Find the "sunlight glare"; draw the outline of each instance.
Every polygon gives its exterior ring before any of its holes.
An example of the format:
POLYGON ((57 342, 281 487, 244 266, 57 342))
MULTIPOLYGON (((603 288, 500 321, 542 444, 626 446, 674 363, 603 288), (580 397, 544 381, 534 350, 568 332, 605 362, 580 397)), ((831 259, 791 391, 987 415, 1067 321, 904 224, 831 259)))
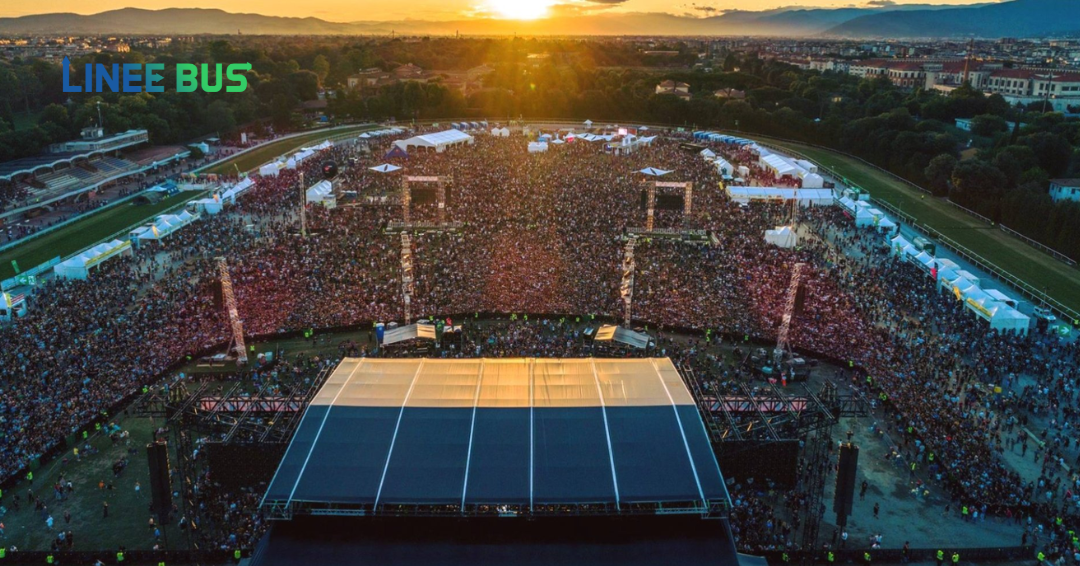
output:
POLYGON ((499 16, 503 18, 512 19, 528 20, 540 18, 546 15, 549 7, 555 4, 555 0, 486 0, 488 7, 499 16))

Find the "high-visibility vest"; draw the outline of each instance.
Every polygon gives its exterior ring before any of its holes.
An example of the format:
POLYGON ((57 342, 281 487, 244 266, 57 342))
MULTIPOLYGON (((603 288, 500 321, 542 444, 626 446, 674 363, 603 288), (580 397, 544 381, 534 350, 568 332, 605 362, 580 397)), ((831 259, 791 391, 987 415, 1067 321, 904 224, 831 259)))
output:
POLYGON ((912 462, 910 466, 911 470, 914 471, 916 470, 917 464, 914 462, 912 462))
POLYGON ((32 481, 33 479, 33 472, 31 471, 29 471, 26 476, 26 477, 28 481, 32 481))
POLYGON ((869 552, 864 552, 864 561, 868 563, 872 562, 871 561, 871 556, 869 552))
POLYGON ((95 423, 95 429, 96 431, 100 431, 101 427, 101 424, 99 423, 95 423))
POLYGON ((955 553, 955 551, 952 555, 952 561, 954 564, 958 563, 960 558, 958 553, 955 553))
POLYGON ((46 563, 49 564, 53 564, 54 562, 54 556, 51 554, 46 556, 46 563))
POLYGON ((936 554, 936 558, 940 561, 944 559, 944 554, 943 550, 938 550, 936 554))
POLYGON ((1037 556, 1037 558, 1040 562, 1045 561, 1045 555, 1044 553, 1040 551, 1037 556))
POLYGON ((123 562, 124 558, 124 552, 120 551, 116 553, 116 558, 118 563, 123 562))
POLYGON ((235 549, 233 554, 234 558, 234 559, 239 560, 241 557, 241 552, 239 549, 235 549))
POLYGON ((88 431, 84 430, 83 432, 82 430, 82 437, 83 439, 87 439, 88 437, 88 431))
POLYGON ((962 514, 966 516, 967 515, 969 514, 969 511, 967 506, 963 506, 962 510, 962 514))
POLYGON ((935 454, 931 452, 928 457, 929 462, 933 462, 935 456, 933 455, 935 454))
POLYGON ((789 562, 790 560, 788 553, 785 552, 784 554, 783 552, 781 558, 783 562, 789 562))
POLYGON ((1062 524, 1062 519, 1060 516, 1056 518, 1056 522, 1057 526, 1061 526, 1062 524))
POLYGON ((6 558, 6 552, 7 552, 5 547, 0 547, 0 559, 6 558))
POLYGON ((158 566, 165 566, 166 564, 164 561, 160 561, 158 564, 158 566))
POLYGON ((834 553, 830 551, 830 552, 827 553, 827 561, 832 564, 835 560, 835 558, 834 553))

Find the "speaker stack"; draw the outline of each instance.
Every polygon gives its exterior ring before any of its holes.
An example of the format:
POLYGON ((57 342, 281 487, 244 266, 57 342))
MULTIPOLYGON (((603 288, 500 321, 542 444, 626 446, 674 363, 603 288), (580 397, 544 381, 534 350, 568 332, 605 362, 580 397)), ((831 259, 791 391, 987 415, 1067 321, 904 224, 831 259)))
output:
POLYGON ((171 494, 171 484, 167 442, 163 440, 157 440, 147 445, 147 453, 150 477, 151 508, 162 523, 166 522, 172 507, 171 494))
POLYGON ((835 489, 834 508, 837 518, 836 524, 841 527, 845 527, 847 518, 852 511, 856 481, 858 456, 859 448, 850 443, 845 443, 840 446, 839 465, 835 489))

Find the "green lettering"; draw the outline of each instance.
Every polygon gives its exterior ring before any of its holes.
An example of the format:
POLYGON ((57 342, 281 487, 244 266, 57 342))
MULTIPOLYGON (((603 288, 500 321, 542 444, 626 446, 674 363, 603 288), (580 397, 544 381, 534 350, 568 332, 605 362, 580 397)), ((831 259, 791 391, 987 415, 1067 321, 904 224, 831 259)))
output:
POLYGON ((198 86, 197 81, 198 69, 196 65, 188 63, 179 63, 177 66, 177 92, 194 92, 198 86))
POLYGON ((155 83, 163 78, 162 73, 154 71, 157 70, 163 71, 166 65, 159 63, 150 63, 145 65, 146 75, 146 92, 164 92, 164 87, 160 85, 155 85, 155 83))
POLYGON ((249 63, 244 63, 240 64, 230 64, 227 69, 227 77, 230 81, 234 81, 239 84, 226 86, 226 92, 244 92, 247 88, 247 80, 246 76, 237 71, 250 71, 253 66, 249 63))
POLYGON ((218 92, 221 90, 223 81, 222 76, 222 64, 216 64, 216 83, 211 85, 209 82, 211 75, 208 64, 203 63, 201 66, 202 75, 201 80, 202 90, 205 92, 218 92))

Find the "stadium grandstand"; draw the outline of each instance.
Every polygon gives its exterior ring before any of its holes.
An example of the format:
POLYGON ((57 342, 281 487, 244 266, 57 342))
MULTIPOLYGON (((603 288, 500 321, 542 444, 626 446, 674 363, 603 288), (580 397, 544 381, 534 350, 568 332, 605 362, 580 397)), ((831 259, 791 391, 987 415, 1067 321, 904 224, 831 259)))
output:
POLYGON ((147 130, 134 130, 108 135, 99 127, 83 128, 81 139, 51 145, 48 153, 36 156, 0 163, 0 217, 17 216, 34 209, 89 192, 107 183, 111 183, 187 156, 189 152, 184 148, 176 146, 142 148, 126 154, 124 150, 146 144, 149 140, 147 130))

